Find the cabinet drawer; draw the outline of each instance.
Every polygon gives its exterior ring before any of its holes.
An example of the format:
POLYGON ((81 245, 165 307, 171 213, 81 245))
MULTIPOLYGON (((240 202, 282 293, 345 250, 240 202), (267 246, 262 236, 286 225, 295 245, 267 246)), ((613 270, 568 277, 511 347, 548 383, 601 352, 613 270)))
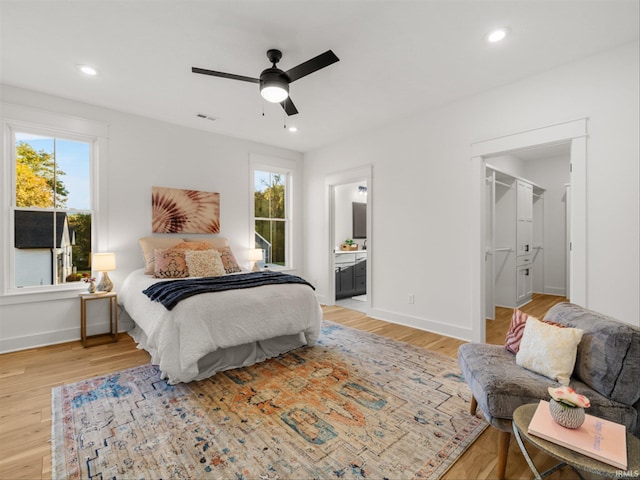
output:
POLYGON ((517 265, 518 267, 522 266, 529 265, 531 264, 533 259, 531 255, 525 255, 517 257, 517 265))

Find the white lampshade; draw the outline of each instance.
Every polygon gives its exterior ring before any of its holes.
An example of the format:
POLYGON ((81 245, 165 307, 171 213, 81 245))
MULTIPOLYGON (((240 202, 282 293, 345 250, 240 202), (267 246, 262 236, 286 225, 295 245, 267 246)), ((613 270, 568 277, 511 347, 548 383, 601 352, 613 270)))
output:
POLYGON ((250 249, 249 252, 249 260, 252 261, 261 261, 263 258, 263 249, 250 249))
POLYGON ((116 262, 115 253, 93 253, 92 256, 92 270, 101 272, 112 271, 116 269, 116 262))
POLYGON ((280 86, 276 85, 272 85, 268 86, 264 86, 261 90, 261 94, 264 99, 272 103, 280 103, 288 97, 288 91, 284 88, 280 86))

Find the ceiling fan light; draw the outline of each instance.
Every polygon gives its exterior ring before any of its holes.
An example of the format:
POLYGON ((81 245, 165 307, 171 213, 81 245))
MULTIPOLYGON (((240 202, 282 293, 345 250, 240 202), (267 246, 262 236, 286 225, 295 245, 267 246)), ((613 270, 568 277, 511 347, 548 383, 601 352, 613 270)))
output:
POLYGON ((264 85, 261 89, 261 94, 264 99, 272 103, 280 103, 288 97, 288 91, 280 85, 264 85))
POLYGON ((288 97, 289 91, 289 85, 283 71, 276 68, 270 68, 263 71, 260 77, 260 89, 262 97, 266 100, 272 103, 280 103, 288 97))

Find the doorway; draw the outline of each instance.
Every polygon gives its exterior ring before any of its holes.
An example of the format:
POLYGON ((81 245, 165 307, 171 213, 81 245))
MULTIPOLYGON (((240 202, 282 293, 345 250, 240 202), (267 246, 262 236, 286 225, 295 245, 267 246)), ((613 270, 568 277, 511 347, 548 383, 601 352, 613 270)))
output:
POLYGON ((534 294, 544 294, 565 297, 569 296, 568 282, 569 260, 568 223, 568 190, 570 179, 570 157, 571 141, 555 143, 485 156, 486 197, 485 256, 485 303, 487 319, 494 319, 496 307, 520 308, 531 301, 534 294), (527 244, 526 252, 521 248, 523 243, 527 244))
POLYGON ((335 238, 334 251, 334 263, 335 305, 366 313, 367 294, 366 285, 366 278, 368 251, 368 242, 366 228, 366 217, 368 202, 368 188, 366 178, 356 182, 334 186, 334 234, 335 238))
POLYGON ((329 224, 328 253, 329 260, 327 303, 366 313, 370 310, 372 303, 371 281, 372 261, 371 220, 372 216, 371 187, 371 166, 366 166, 351 170, 332 174, 327 177, 326 182, 328 189, 328 220, 329 224))
POLYGON ((569 295, 572 302, 587 307, 586 294, 586 161, 587 118, 549 125, 482 141, 472 144, 472 166, 476 180, 472 185, 471 196, 479 212, 472 220, 472 234, 471 239, 474 251, 472 269, 473 283, 480 288, 472 288, 472 308, 473 316, 471 328, 472 341, 485 342, 486 336, 486 319, 488 297, 487 286, 488 275, 485 258, 487 257, 487 208, 488 202, 486 186, 486 159, 514 151, 544 147, 564 143, 569 144, 571 169, 570 176, 571 189, 568 214, 569 221, 568 232, 570 239, 569 263, 568 270, 569 295))

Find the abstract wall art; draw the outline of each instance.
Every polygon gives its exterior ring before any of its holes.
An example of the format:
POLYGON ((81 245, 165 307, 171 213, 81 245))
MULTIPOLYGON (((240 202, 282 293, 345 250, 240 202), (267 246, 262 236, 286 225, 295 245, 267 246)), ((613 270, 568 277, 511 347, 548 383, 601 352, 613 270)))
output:
POLYGON ((152 232, 157 233, 220 233, 220 204, 219 193, 152 186, 152 232))

